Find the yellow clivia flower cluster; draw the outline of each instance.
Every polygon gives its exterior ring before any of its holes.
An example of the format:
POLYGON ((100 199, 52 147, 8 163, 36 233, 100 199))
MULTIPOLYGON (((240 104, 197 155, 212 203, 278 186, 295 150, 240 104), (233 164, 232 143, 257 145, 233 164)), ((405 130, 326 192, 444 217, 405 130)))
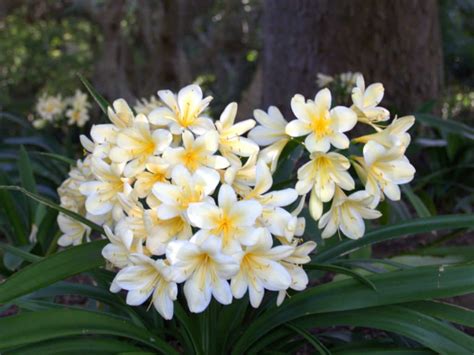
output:
MULTIPOLYGON (((317 93, 314 100, 307 100, 301 95, 294 95, 290 106, 297 119, 288 122, 277 108, 272 106, 267 111, 255 110, 253 118, 235 123, 237 103, 230 103, 216 120, 210 119, 206 110, 212 98, 203 96, 200 86, 190 84, 176 94, 168 90, 157 91, 161 102, 148 113, 135 114, 123 99, 116 100, 107 112, 111 123, 92 126, 89 138, 81 135, 81 141, 88 154, 71 173, 60 189, 61 203, 104 226, 109 243, 103 250, 103 256, 118 270, 110 291, 127 290, 127 304, 140 305, 150 298, 157 311, 166 319, 171 319, 180 284, 191 312, 204 312, 213 297, 222 304, 230 304, 233 298, 242 298, 247 292, 252 306, 259 307, 266 290, 278 292, 277 304, 283 302, 288 289, 304 290, 309 280, 302 266, 310 261, 309 254, 317 247, 313 241, 302 241, 306 221, 300 215, 308 193, 311 217, 318 221, 324 238, 331 237, 339 230, 349 238, 362 238, 365 227, 364 220, 381 216, 375 207, 384 196, 397 201, 400 197, 399 185, 412 180, 414 169, 403 155, 410 140, 407 131, 413 123, 413 116, 397 119, 384 128, 378 123, 388 119, 388 111, 377 106, 383 97, 383 85, 374 84, 365 89, 362 77, 353 93, 354 107, 331 106, 331 93, 326 88, 317 93), (298 171, 294 187, 276 190, 272 181, 283 149, 292 140, 304 145, 310 159, 298 171), (363 143, 363 155, 347 157, 345 153, 351 142, 346 134, 358 123, 370 124, 377 132, 353 139, 354 144, 363 143), (348 171, 352 165, 366 188, 346 195, 357 185, 348 171)), ((61 245, 78 244, 90 230, 60 214, 61 245)))
POLYGON ((56 124, 64 118, 67 118, 67 125, 75 125, 79 127, 83 127, 88 122, 90 118, 89 112, 90 108, 90 104, 87 99, 87 94, 77 89, 73 96, 63 99, 61 95, 51 96, 44 94, 38 98, 36 105, 36 112, 39 117, 35 118, 32 123, 34 127, 39 129, 43 128, 48 124, 56 124))

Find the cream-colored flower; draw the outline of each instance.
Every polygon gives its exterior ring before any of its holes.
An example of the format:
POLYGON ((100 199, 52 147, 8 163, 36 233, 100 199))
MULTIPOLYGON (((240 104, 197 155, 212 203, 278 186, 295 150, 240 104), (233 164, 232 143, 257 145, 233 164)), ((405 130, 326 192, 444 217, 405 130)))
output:
POLYGON ((157 96, 151 95, 149 99, 145 98, 141 98, 141 99, 136 101, 136 105, 133 107, 135 112, 138 114, 143 114, 148 116, 153 110, 157 108, 162 106, 162 103, 155 97, 157 96))
POLYGON ((58 245, 64 247, 72 245, 76 246, 82 243, 84 237, 88 237, 90 232, 90 228, 82 223, 65 215, 61 213, 58 215, 57 222, 59 227, 62 233, 63 233, 58 240, 58 245))
POLYGON ((128 230, 124 230, 115 234, 108 226, 104 226, 104 229, 107 239, 111 242, 102 249, 102 256, 116 267, 123 268, 130 264, 129 259, 130 254, 135 253, 142 253, 142 245, 140 241, 134 238, 132 231, 128 230))
POLYGON ((229 160, 232 165, 241 166, 241 162, 239 157, 249 157, 252 155, 257 153, 259 149, 257 144, 250 139, 241 136, 255 126, 255 121, 252 119, 245 120, 234 124, 238 107, 237 103, 233 102, 226 106, 219 119, 215 124, 218 132, 219 132, 219 150, 223 156, 229 160))
POLYGON ((185 130, 190 130, 197 135, 201 135, 214 128, 212 120, 204 115, 204 111, 207 107, 213 98, 209 96, 203 99, 203 94, 201 88, 197 85, 190 85, 181 89, 177 95, 169 90, 162 90, 158 91, 158 95, 166 106, 156 108, 149 113, 150 122, 156 125, 161 126, 165 125, 169 127, 172 134, 180 134, 185 130))
POLYGON ((132 177, 138 174, 144 170, 150 158, 161 153, 171 144, 172 136, 168 130, 163 129, 151 130, 148 120, 145 115, 138 115, 133 123, 132 127, 122 129, 117 135, 116 144, 118 146, 112 148, 110 152, 110 159, 116 163, 126 163, 123 174, 127 177, 132 177))
POLYGON ((90 117, 89 114, 90 104, 87 99, 87 95, 79 90, 76 90, 75 95, 68 99, 71 106, 71 108, 66 111, 66 115, 69 119, 67 123, 71 125, 75 124, 79 127, 83 127, 90 117))
POLYGON ((151 192, 152 188, 156 182, 167 182, 170 177, 170 173, 171 167, 169 162, 160 157, 154 156, 149 158, 145 166, 146 170, 140 173, 135 176, 136 180, 134 186, 134 190, 136 191, 138 198, 145 198, 149 196, 151 192))
POLYGON ((182 135, 182 147, 172 148, 167 148, 163 155, 164 160, 173 166, 183 164, 189 171, 193 172, 200 167, 208 167, 214 169, 224 169, 230 165, 227 159, 219 155, 215 155, 218 149, 219 134, 215 131, 210 131, 194 139, 193 134, 186 130, 182 135))
POLYGON ((223 175, 223 180, 226 184, 231 185, 238 194, 241 195, 252 189, 250 187, 255 185, 256 173, 256 166, 258 155, 254 154, 248 158, 243 166, 239 165, 232 165, 226 169, 223 175))
POLYGON ((61 95, 54 96, 50 96, 43 94, 38 100, 36 106, 36 110, 40 117, 46 121, 51 122, 57 119, 62 114, 65 107, 65 104, 61 96, 61 95))
POLYGON ((323 89, 316 94, 314 101, 305 99, 302 95, 295 95, 291 101, 291 108, 297 119, 289 122, 286 128, 286 133, 293 137, 307 136, 305 140, 306 147, 310 152, 319 151, 326 152, 330 149, 330 145, 340 149, 346 149, 349 145, 349 140, 343 132, 347 132, 353 128, 357 122, 357 117, 355 113, 347 107, 337 106, 331 109, 331 92, 327 89, 323 89))
POLYGON ((234 276, 239 271, 239 264, 233 257, 223 254, 221 248, 221 240, 213 236, 211 236, 199 244, 188 241, 180 240, 170 242, 167 249, 166 256, 173 269, 173 279, 177 282, 181 282, 185 281, 184 292, 190 311, 194 313, 198 313, 204 311, 210 303, 212 295, 220 303, 226 305, 231 303, 232 299, 232 294, 229 284, 226 280, 234 276))
POLYGON ((130 188, 129 183, 129 179, 122 177, 122 167, 114 164, 109 165, 102 160, 97 158, 92 158, 92 164, 91 168, 96 179, 92 181, 85 182, 80 185, 80 192, 87 197, 85 204, 87 212, 96 216, 104 215, 112 211, 115 220, 119 220, 124 214, 117 197, 118 193, 125 192, 127 187, 130 188))
POLYGON ((169 267, 163 259, 155 260, 140 254, 133 254, 129 257, 131 264, 118 272, 113 282, 123 289, 128 291, 126 301, 128 305, 136 306, 143 304, 151 295, 154 307, 164 319, 168 320, 173 317, 174 310, 173 301, 176 300, 178 291, 176 283, 169 280, 169 267))
POLYGON ((118 128, 122 128, 131 127, 134 121, 134 116, 133 112, 126 101, 123 99, 118 99, 113 102, 113 107, 108 107, 107 112, 108 110, 108 116, 111 122, 118 128))
POLYGON ((239 272, 231 279, 231 288, 233 296, 238 299, 242 298, 248 289, 249 297, 252 307, 257 308, 259 307, 263 298, 265 290, 274 291, 279 291, 286 290, 291 284, 291 276, 287 271, 279 262, 293 253, 294 248, 289 245, 281 245, 273 247, 272 237, 264 228, 260 228, 257 240, 254 245, 246 247, 240 257, 240 265, 239 272))
POLYGON ((146 211, 144 217, 144 221, 147 234, 146 243, 146 248, 154 255, 162 255, 166 253, 166 248, 170 241, 183 239, 188 240, 193 236, 192 229, 188 221, 182 215, 167 219, 162 219, 158 218, 156 210, 152 209, 146 211))
POLYGON ((365 234, 365 226, 364 219, 375 219, 380 217, 381 213, 373 208, 373 201, 374 197, 364 190, 355 192, 348 196, 343 192, 340 188, 336 187, 335 195, 330 210, 321 216, 318 225, 320 229, 324 229, 322 233, 322 238, 328 238, 332 236, 339 230, 350 239, 359 239, 365 234))
POLYGON ((368 193, 375 197, 374 203, 378 203, 381 198, 385 195, 391 200, 395 201, 400 200, 400 189, 398 185, 404 184, 410 182, 414 177, 415 169, 404 155, 405 147, 399 145, 386 148, 380 144, 374 141, 370 141, 363 147, 363 157, 356 157, 354 166, 368 193))
POLYGON ((357 78, 357 86, 352 91, 353 110, 357 113, 358 121, 365 123, 374 123, 388 120, 390 115, 389 111, 387 109, 378 106, 384 95, 384 86, 380 83, 374 83, 365 88, 364 76, 360 75, 357 78))
POLYGON ((254 128, 249 132, 248 137, 258 144, 260 146, 268 146, 260 152, 259 157, 261 159, 271 166, 272 173, 276 170, 277 163, 282 151, 290 139, 285 130, 288 123, 276 106, 270 106, 267 113, 261 110, 254 110, 254 116, 259 125, 254 128))
POLYGON ((323 206, 323 202, 328 202, 333 198, 336 186, 338 186, 346 190, 350 190, 354 189, 355 184, 353 179, 347 171, 350 167, 350 163, 348 159, 339 153, 331 152, 327 153, 315 152, 310 155, 311 160, 298 170, 298 181, 295 188, 299 195, 304 195, 311 191, 309 206, 311 215, 315 220, 319 219, 322 213, 323 206))
MULTIPOLYGON (((294 290, 299 291, 306 289, 309 280, 307 275, 301 265, 309 263, 312 259, 308 256, 316 247, 316 242, 310 241, 297 245, 296 241, 291 244, 293 247, 293 252, 287 257, 280 261, 281 264, 291 276, 291 283, 289 287, 294 290)), ((277 302, 278 307, 282 303, 286 295, 286 291, 281 290, 278 295, 277 302)), ((283 244, 286 241, 281 240, 283 244)))
POLYGON ((354 139, 354 142, 361 143, 366 143, 371 140, 376 142, 382 145, 387 148, 398 145, 402 146, 406 148, 410 144, 411 138, 407 131, 412 127, 415 122, 415 116, 406 116, 399 118, 395 118, 390 125, 383 129, 375 126, 375 128, 378 132, 371 134, 362 136, 354 139))
POLYGON ((258 221, 270 231, 274 235, 282 236, 287 235, 287 227, 293 217, 290 213, 282 208, 291 204, 297 199, 298 195, 294 189, 289 188, 276 191, 270 191, 273 184, 273 179, 270 171, 268 167, 263 161, 258 161, 256 169, 256 183, 253 189, 243 193, 242 196, 244 200, 256 200, 262 207, 262 212, 258 221))
POLYGON ((319 88, 323 88, 326 87, 333 82, 334 82, 334 78, 332 76, 324 74, 325 73, 318 73, 316 82, 319 88))
POLYGON ((187 213, 190 221, 192 225, 201 229, 194 237, 205 239, 211 235, 216 236, 222 240, 222 248, 225 253, 239 252, 242 245, 253 245, 256 241, 256 230, 254 226, 257 219, 260 215, 262 211, 261 205, 255 200, 246 200, 238 201, 236 193, 231 186, 225 184, 220 187, 218 198, 218 206, 210 201, 194 203, 190 203, 187 213))
POLYGON ((173 169, 171 179, 171 184, 159 182, 155 183, 152 192, 162 204, 157 207, 157 214, 160 219, 168 219, 180 216, 187 218, 187 211, 189 204, 206 200, 213 193, 219 182, 220 178, 219 174, 215 171, 207 168, 198 168, 192 175, 183 165, 178 165, 173 169))

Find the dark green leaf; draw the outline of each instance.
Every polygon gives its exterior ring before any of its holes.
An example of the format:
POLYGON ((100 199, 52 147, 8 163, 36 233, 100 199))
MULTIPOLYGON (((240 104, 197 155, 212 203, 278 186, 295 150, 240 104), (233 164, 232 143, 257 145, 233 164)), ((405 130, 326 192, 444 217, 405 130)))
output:
POLYGON ((415 219, 381 227, 371 231, 367 232, 365 236, 357 240, 346 240, 316 254, 312 261, 319 262, 325 262, 346 254, 365 246, 400 237, 439 230, 474 227, 474 219, 473 215, 446 215, 442 216, 438 216, 415 219))
POLYGON ((474 129, 460 122, 458 122, 452 119, 442 119, 432 115, 428 114, 415 114, 416 121, 422 124, 430 127, 434 127, 446 133, 453 133, 464 137, 469 139, 474 140, 474 129))
POLYGON ((78 76, 90 94, 94 99, 97 103, 103 112, 103 113, 107 115, 107 109, 110 105, 109 104, 96 90, 88 80, 79 73, 78 72, 78 76))
POLYGON ((12 301, 16 298, 30 293, 68 277, 102 266, 105 262, 100 252, 108 241, 100 240, 71 248, 43 259, 32 264, 17 272, 0 285, 0 303, 7 303, 12 301))
POLYGON ((41 312, 32 312, 24 313, 19 315, 0 319, 0 350, 11 348, 43 341, 70 336, 83 335, 108 335, 127 338, 135 340, 147 346, 160 351, 165 354, 179 354, 175 350, 164 341, 155 336, 144 328, 135 325, 126 320, 101 313, 69 309, 63 309, 61 310, 53 310, 41 312))

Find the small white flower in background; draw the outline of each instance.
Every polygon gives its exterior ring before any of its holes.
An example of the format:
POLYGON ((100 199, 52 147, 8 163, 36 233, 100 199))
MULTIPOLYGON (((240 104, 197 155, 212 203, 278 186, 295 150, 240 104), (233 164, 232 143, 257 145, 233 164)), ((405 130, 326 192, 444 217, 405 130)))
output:
POLYGON ((327 152, 331 145, 340 149, 345 149, 349 147, 349 140, 344 133, 352 129, 357 122, 357 117, 355 113, 347 107, 337 106, 331 109, 331 92, 327 89, 323 89, 316 94, 314 101, 306 99, 301 95, 295 95, 291 101, 291 107, 297 119, 289 122, 286 128, 286 133, 293 137, 307 136, 305 140, 306 148, 311 152, 318 151, 327 152))
POLYGON ((49 122, 53 122, 55 120, 60 117, 63 112, 65 107, 65 103, 60 95, 53 96, 49 96, 44 93, 38 100, 36 106, 36 110, 40 117, 45 120, 49 122))
MULTIPOLYGON (((215 122, 204 114, 212 98, 204 98, 200 86, 190 85, 175 94, 168 90, 158 91, 161 102, 144 101, 135 114, 123 99, 115 100, 108 110, 110 123, 92 126, 89 138, 81 136, 80 140, 87 154, 58 189, 61 205, 103 226, 109 243, 103 250, 103 257, 119 270, 110 287, 112 292, 127 290, 127 304, 140 305, 149 299, 164 319, 171 319, 179 284, 184 283, 183 292, 191 312, 203 312, 213 297, 222 304, 232 303, 232 297, 241 298, 248 291, 251 305, 256 308, 262 303, 265 290, 278 293, 277 305, 282 303, 289 289, 299 291, 306 289, 309 281, 303 265, 311 261, 309 255, 316 247, 315 242, 302 240, 307 220, 300 216, 310 192, 309 213, 322 231, 323 238, 331 237, 338 231, 353 239, 364 237, 366 219, 375 219, 381 215, 375 208, 384 195, 392 199, 400 198, 398 185, 413 179, 414 169, 404 155, 410 140, 408 132, 414 121, 412 116, 396 119, 385 127, 376 123, 389 112, 377 106, 384 93, 379 83, 365 88, 361 78, 355 91, 357 105, 331 107, 332 96, 328 89, 319 91, 313 101, 296 94, 291 101, 291 108, 298 119, 288 122, 276 107, 270 106, 267 112, 255 109, 253 118, 236 123, 237 103, 230 103, 215 122), (358 121, 358 115, 360 121, 371 124, 363 127, 376 131, 351 140, 353 144, 363 143, 363 157, 349 156, 349 139, 346 135, 358 121), (284 157, 295 162, 292 171, 277 171, 285 146, 290 154, 284 157), (351 174, 351 163, 367 190, 354 192, 355 182, 351 174), (292 156, 291 151, 304 135, 306 150, 297 150, 292 156)), ((85 226, 60 214, 57 220, 63 233, 58 243, 63 246, 82 243, 89 232, 85 226)), ((358 73, 347 73, 334 77, 334 81, 350 85, 358 73)))
POLYGON ((177 282, 181 282, 185 281, 184 288, 184 292, 190 311, 196 313, 202 312, 209 305, 212 295, 220 303, 226 305, 232 303, 232 295, 229 283, 226 281, 237 273, 239 269, 239 264, 233 257, 222 253, 221 242, 216 236, 211 236, 201 243, 195 243, 187 241, 173 241, 169 243, 166 256, 173 268, 173 274, 172 278, 177 282))
POLYGON ((70 106, 70 108, 66 110, 66 115, 69 119, 68 124, 72 125, 76 125, 79 127, 83 127, 90 117, 89 114, 90 104, 87 99, 87 95, 79 90, 76 90, 75 95, 67 99, 67 101, 70 106))
POLYGON ((340 188, 336 188, 335 195, 330 210, 320 217, 318 227, 324 229, 322 233, 322 238, 328 238, 332 236, 339 230, 347 237, 353 239, 359 239, 364 235, 365 229, 364 219, 375 219, 380 217, 381 213, 373 208, 373 204, 374 196, 370 195, 367 191, 359 191, 347 196, 340 188))
POLYGON ((333 82, 334 82, 334 78, 332 76, 321 73, 318 73, 317 75, 317 79, 316 81, 319 88, 323 88, 326 87, 333 82))
POLYGON ((384 86, 380 83, 374 83, 365 88, 364 76, 360 75, 357 78, 357 86, 352 91, 353 108, 357 115, 360 122, 367 123, 375 123, 388 120, 390 115, 389 111, 387 109, 378 106, 384 95, 384 86))
POLYGON ((201 135, 214 128, 212 120, 203 114, 212 99, 210 96, 203 99, 203 94, 201 88, 197 85, 189 85, 179 91, 180 92, 176 95, 169 90, 162 90, 158 91, 158 95, 165 106, 156 108, 149 113, 150 122, 158 126, 168 126, 172 134, 180 134, 185 130, 190 130, 197 135, 201 135))

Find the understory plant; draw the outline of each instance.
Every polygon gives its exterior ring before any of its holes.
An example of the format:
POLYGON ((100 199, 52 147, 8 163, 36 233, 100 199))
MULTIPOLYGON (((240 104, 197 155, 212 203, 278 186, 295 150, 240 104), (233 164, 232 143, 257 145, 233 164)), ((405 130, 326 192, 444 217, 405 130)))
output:
POLYGON ((474 267, 470 253, 453 256, 424 254, 397 259, 372 257, 372 244, 416 234, 465 231, 474 226, 472 215, 427 215, 393 222, 384 217, 387 203, 396 204, 404 193, 417 212, 426 207, 407 185, 414 177, 415 169, 406 156, 411 140, 408 131, 416 121, 414 116, 390 118, 390 112, 379 105, 385 92, 381 82, 366 86, 362 75, 356 73, 349 107, 334 104, 330 89, 321 89, 311 100, 297 93, 288 104, 294 117, 285 117, 276 106, 254 111, 254 118, 239 120, 237 103, 231 103, 216 117, 209 108, 211 101, 196 84, 184 87, 177 94, 165 89, 158 91, 159 99, 141 102, 140 110, 134 110, 121 98, 109 105, 86 81, 86 86, 110 121, 95 125, 80 139, 86 155, 75 163, 58 190, 59 204, 37 194, 33 171, 24 171, 23 186, 1 186, 2 200, 9 201, 18 191, 30 198, 34 210, 44 205, 57 212, 59 231, 45 254, 28 243, 18 246, 2 243, 1 247, 20 261, 0 287, 0 304, 13 315, 0 319, 0 350, 5 354, 86 352, 115 353, 193 353, 198 354, 293 353, 301 350, 326 354, 391 353, 407 354, 418 353, 471 354, 474 350, 474 339, 459 327, 474 327, 474 312, 439 300, 471 293, 474 289, 474 267), (80 303, 63 300, 67 295, 81 296, 80 303), (63 281, 81 273, 80 282, 63 281))

